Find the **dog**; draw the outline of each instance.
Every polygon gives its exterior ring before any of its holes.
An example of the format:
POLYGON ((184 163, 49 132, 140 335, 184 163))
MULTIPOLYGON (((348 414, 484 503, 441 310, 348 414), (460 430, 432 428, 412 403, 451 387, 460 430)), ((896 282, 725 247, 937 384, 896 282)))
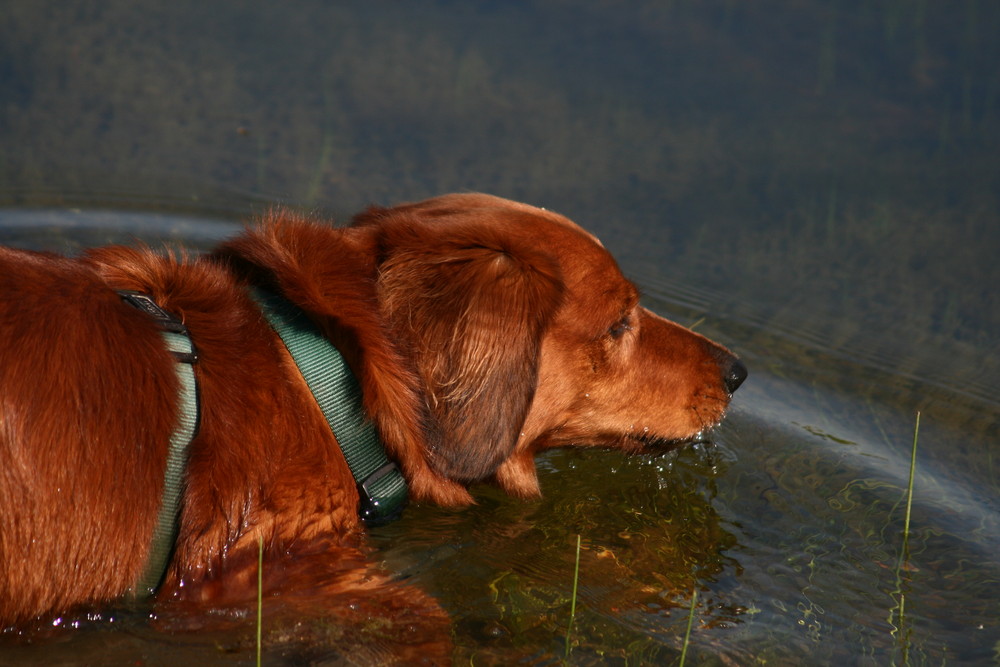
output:
MULTIPOLYGON (((399 621, 400 642, 422 656, 447 656, 447 617, 430 597, 378 570, 365 554, 364 524, 391 519, 399 509, 401 487, 410 501, 458 508, 474 502, 469 486, 489 481, 519 499, 541 495, 533 457, 551 446, 602 446, 634 452, 688 441, 719 423, 748 370, 728 349, 641 307, 638 291, 595 237, 557 213, 483 194, 455 194, 390 208, 370 207, 341 229, 285 211, 274 211, 209 254, 194 256, 119 246, 90 249, 73 258, 0 247, 0 517, 0 625, 13 628, 64 611, 155 591, 158 607, 195 610, 250 608, 258 596, 258 559, 263 558, 263 591, 275 614, 301 617, 387 615, 399 621), (337 427, 323 405, 326 378, 311 379, 290 338, 300 334, 345 365, 354 425, 337 427), (347 446, 357 431, 370 441, 368 470, 354 472, 347 446)), ((322 373, 334 363, 321 356, 312 372, 322 373)))

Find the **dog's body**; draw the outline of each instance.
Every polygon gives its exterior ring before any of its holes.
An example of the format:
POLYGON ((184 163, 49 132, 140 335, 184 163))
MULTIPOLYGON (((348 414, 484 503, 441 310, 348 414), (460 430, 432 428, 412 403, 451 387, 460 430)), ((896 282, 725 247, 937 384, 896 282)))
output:
POLYGON ((184 321, 198 353, 200 427, 189 451, 175 548, 158 599, 223 607, 255 600, 259 537, 264 543, 265 590, 281 591, 299 613, 348 607, 368 597, 434 623, 445 618, 430 599, 379 574, 363 557, 357 486, 337 442, 293 361, 246 288, 253 283, 278 292, 303 311, 339 349, 361 385, 365 410, 409 484, 411 500, 458 507, 472 502, 467 485, 488 479, 517 497, 540 494, 532 457, 541 449, 568 444, 601 445, 633 450, 662 441, 685 441, 718 422, 746 370, 727 350, 638 306, 638 295, 597 240, 558 214, 483 195, 453 195, 392 209, 372 209, 341 230, 277 213, 208 256, 184 260, 120 246, 96 249, 72 259, 0 247, 0 625, 18 624, 77 605, 112 600, 130 591, 142 572, 161 501, 168 444, 178 419, 177 365, 152 318, 123 301, 117 290, 139 291, 184 321))

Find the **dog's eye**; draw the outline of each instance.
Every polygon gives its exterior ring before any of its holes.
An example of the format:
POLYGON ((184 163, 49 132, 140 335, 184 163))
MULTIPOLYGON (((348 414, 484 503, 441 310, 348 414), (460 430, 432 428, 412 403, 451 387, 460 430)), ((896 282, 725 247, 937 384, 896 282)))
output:
POLYGON ((628 316, 625 316, 609 328, 608 333, 614 339, 618 339, 631 329, 630 321, 628 316))

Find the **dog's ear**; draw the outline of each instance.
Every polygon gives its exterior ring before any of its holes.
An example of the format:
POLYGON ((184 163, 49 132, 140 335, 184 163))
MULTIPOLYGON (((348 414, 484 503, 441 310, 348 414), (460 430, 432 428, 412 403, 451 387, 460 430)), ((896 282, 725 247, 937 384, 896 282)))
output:
POLYGON ((525 228, 490 227, 446 224, 422 230, 410 226, 383 245, 385 259, 380 268, 379 289, 381 307, 401 341, 409 350, 425 392, 431 465, 440 473, 459 482, 472 482, 491 477, 514 450, 535 391, 541 339, 547 324, 561 302, 562 280, 556 259, 538 248, 525 228))

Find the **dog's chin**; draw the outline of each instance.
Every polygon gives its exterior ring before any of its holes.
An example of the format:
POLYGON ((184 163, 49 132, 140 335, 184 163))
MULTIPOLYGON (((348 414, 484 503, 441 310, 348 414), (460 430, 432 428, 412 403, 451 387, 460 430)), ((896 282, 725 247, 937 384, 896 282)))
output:
POLYGON ((698 444, 711 444, 710 429, 705 429, 689 436, 680 438, 669 438, 658 436, 654 434, 627 434, 621 437, 615 446, 628 452, 636 453, 659 454, 666 453, 687 446, 698 444))

